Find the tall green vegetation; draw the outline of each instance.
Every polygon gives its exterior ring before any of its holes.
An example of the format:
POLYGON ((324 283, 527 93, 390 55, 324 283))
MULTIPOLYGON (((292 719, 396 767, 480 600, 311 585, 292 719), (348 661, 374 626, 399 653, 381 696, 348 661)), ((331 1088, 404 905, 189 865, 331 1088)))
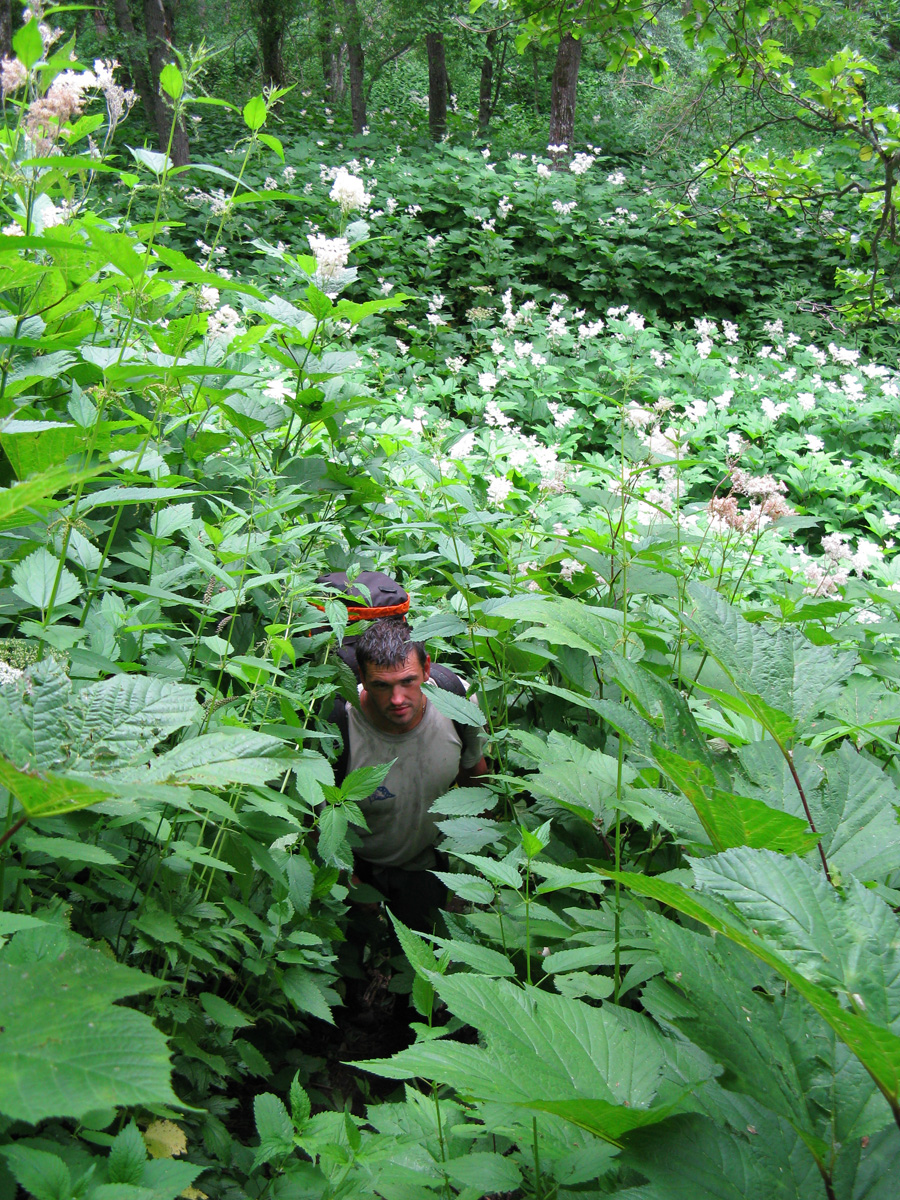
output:
POLYGON ((892 329, 843 324, 819 279, 814 304, 788 309, 759 260, 794 246, 795 297, 826 255, 773 217, 765 248, 670 224, 636 166, 593 153, 501 158, 454 144, 415 154, 338 155, 328 124, 305 142, 280 136, 278 89, 233 105, 202 94, 202 57, 161 66, 169 152, 120 146, 116 129, 132 103, 105 62, 86 69, 36 16, 19 28, 2 73, 5 108, 0 285, 3 588, 0 684, 0 1196, 137 1200, 147 1197, 594 1196, 894 1200, 900 1168, 898 661, 900 378, 888 355, 892 329), (492 777, 435 801, 456 902, 440 938, 398 928, 392 986, 411 989, 414 1042, 393 1056, 346 1032, 352 845, 380 770, 353 773, 335 787, 330 698, 356 689, 337 664, 347 611, 314 582, 325 569, 388 569, 411 589, 415 632, 467 676, 491 736, 492 777), (195 114, 235 144, 182 171, 170 151, 195 114))

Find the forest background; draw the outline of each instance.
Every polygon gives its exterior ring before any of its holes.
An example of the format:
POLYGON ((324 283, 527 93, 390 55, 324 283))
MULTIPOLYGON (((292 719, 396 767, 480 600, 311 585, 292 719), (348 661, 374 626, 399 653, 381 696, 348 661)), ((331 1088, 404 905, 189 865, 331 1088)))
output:
POLYGON ((898 22, 892 7, 745 3, 334 1, 165 4, 158 0, 28 10, 0 0, 3 111, 0 258, 0 786, 0 1200, 168 1200, 172 1197, 484 1197, 894 1200, 900 1181, 900 766, 900 562, 900 373, 897 368, 898 22), (471 704, 433 689, 428 698, 451 718, 488 726, 493 775, 435 801, 454 902, 439 937, 397 929, 359 961, 345 937, 350 908, 375 897, 350 882, 351 849, 380 769, 335 782, 332 698, 357 694, 335 651, 347 631, 347 607, 315 581, 324 570, 387 570, 410 589, 414 631, 469 681, 471 704), (418 1021, 396 1028, 395 995, 408 993, 418 1021), (370 1026, 348 1019, 363 994, 370 1026))

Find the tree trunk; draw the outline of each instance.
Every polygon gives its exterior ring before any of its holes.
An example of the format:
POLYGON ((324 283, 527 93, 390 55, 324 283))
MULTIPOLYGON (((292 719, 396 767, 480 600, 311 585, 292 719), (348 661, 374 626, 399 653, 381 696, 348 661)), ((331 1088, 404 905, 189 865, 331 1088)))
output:
POLYGON ((492 30, 488 34, 486 40, 485 53, 482 60, 480 80, 478 120, 478 128, 480 133, 486 134, 489 128, 492 112, 493 78, 493 55, 497 39, 496 31, 492 30))
POLYGON ((548 144, 571 148, 573 139, 577 92, 577 83, 582 51, 582 42, 567 34, 560 40, 552 81, 548 144))
POLYGON ((435 142, 439 141, 445 136, 447 129, 447 107, 448 91, 443 32, 429 32, 426 36, 426 45, 429 73, 429 129, 431 137, 435 142))
POLYGON ((12 37, 13 29, 12 6, 11 0, 0 0, 0 56, 7 58, 12 57, 12 37))
POLYGON ((134 24, 128 0, 113 0, 113 10, 115 22, 120 34, 124 48, 127 65, 133 84, 141 100, 146 119, 151 128, 156 128, 156 108, 155 91, 148 72, 144 46, 134 24))
MULTIPOLYGON (((99 41, 104 48, 108 41, 110 33, 106 10, 98 3, 91 11, 95 30, 99 41)), ((6 6, 7 0, 0 0, 1 5, 6 6)))
POLYGON ((360 136, 367 124, 366 96, 364 86, 364 52, 361 35, 361 23, 356 0, 344 0, 345 18, 344 25, 348 48, 351 113, 354 133, 360 136))
MULTIPOLYGON (((161 151, 165 152, 168 145, 172 121, 172 109, 166 97, 160 93, 159 86, 160 73, 168 60, 169 30, 163 0, 144 0, 144 16, 150 69, 155 91, 155 122, 161 151)), ((187 136, 183 123, 178 122, 173 133, 170 155, 175 166, 187 165, 189 159, 189 148, 187 136)))
POLYGON ((334 17, 331 0, 316 0, 318 31, 324 88, 327 93, 333 95, 335 87, 335 62, 333 41, 334 27, 334 17))
POLYGON ((540 118, 539 87, 538 56, 536 47, 533 43, 531 48, 532 54, 532 67, 535 115, 540 118))
POLYGON ((285 74, 282 50, 286 24, 289 14, 289 6, 282 0, 252 0, 251 12, 256 28, 263 84, 281 88, 285 82, 285 74))

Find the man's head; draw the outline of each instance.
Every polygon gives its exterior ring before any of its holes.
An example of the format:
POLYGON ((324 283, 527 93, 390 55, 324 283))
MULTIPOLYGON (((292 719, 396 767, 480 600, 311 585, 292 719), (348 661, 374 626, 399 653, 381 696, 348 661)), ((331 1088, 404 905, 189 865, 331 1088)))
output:
POLYGON ((356 642, 356 657, 364 689, 362 697, 363 708, 374 724, 385 732, 402 733, 414 728, 422 718, 426 704, 421 689, 423 683, 430 678, 430 661, 423 643, 413 641, 408 627, 404 622, 393 619, 384 619, 374 623, 356 642))

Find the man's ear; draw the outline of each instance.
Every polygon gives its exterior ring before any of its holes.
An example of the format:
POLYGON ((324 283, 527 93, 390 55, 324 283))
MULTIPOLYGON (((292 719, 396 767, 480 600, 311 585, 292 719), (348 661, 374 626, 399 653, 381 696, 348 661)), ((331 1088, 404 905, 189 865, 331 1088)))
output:
POLYGON ((430 679, 431 671, 431 661, 430 656, 426 654, 425 662, 423 668, 424 676, 424 680, 427 681, 430 679))

